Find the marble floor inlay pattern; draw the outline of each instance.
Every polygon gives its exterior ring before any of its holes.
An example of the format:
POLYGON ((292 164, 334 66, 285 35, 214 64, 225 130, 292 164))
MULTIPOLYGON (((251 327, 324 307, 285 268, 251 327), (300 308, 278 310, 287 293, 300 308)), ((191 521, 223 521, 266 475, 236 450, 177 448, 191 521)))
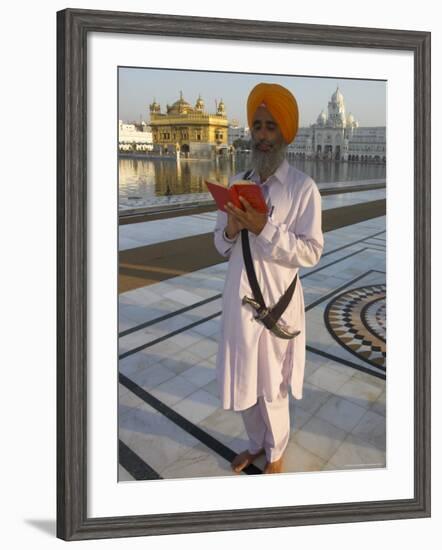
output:
MULTIPOLYGON (((224 262, 119 295, 119 482, 145 478, 151 480, 235 475, 230 468, 230 462, 236 453, 247 448, 247 436, 239 413, 220 409, 215 369, 223 288, 228 264, 224 262)), ((307 345, 304 392, 302 400, 290 399, 291 437, 286 453, 285 472, 300 472, 357 468, 386 468, 386 340, 385 215, 325 233, 324 253, 318 265, 310 269, 300 269, 305 301, 307 345)), ((151 221, 149 239, 157 242, 171 237, 151 221)), ((242 475, 261 473, 264 466, 264 457, 259 457, 242 475)))
POLYGON ((371 285, 345 291, 329 302, 324 313, 324 321, 330 333, 338 343, 371 365, 385 368, 386 354, 386 321, 385 317, 386 311, 385 305, 386 291, 386 285, 371 285))

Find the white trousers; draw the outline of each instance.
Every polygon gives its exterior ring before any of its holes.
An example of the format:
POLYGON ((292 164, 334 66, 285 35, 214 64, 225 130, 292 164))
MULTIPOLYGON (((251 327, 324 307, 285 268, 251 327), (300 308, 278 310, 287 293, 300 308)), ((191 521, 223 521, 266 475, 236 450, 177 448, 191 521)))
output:
POLYGON ((285 391, 285 398, 280 393, 276 399, 272 401, 267 401, 264 396, 259 396, 257 402, 253 406, 241 411, 243 420, 249 439, 249 445, 248 450, 251 454, 255 454, 259 451, 264 448, 268 462, 273 462, 279 459, 282 455, 288 443, 290 435, 289 393, 285 391))

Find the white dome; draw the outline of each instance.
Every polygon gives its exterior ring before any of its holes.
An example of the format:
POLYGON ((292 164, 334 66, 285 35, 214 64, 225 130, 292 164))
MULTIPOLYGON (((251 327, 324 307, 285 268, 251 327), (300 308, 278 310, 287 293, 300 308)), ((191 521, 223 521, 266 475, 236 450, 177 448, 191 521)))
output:
POLYGON ((344 102, 344 98, 338 87, 337 88, 337 89, 333 95, 332 96, 332 101, 338 103, 342 103, 344 102))
POLYGON ((355 128, 359 127, 359 123, 358 122, 351 113, 347 116, 346 123, 346 124, 348 127, 355 128))
POLYGON ((322 110, 317 119, 317 123, 319 124, 327 122, 326 121, 326 114, 324 110, 322 110))

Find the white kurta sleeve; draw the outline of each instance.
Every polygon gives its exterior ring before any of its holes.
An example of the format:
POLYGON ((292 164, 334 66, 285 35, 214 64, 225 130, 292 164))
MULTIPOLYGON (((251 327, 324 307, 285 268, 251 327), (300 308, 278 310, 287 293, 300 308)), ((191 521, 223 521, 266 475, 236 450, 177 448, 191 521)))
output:
POLYGON ((294 225, 289 231, 285 224, 279 224, 268 218, 266 225, 256 238, 256 244, 266 260, 275 262, 288 267, 312 267, 319 262, 323 250, 324 242, 322 228, 322 218, 321 195, 314 181, 310 180, 311 184, 307 188, 302 199, 294 225))
POLYGON ((238 234, 236 238, 233 242, 224 238, 224 230, 227 225, 227 214, 221 210, 217 210, 217 216, 216 223, 214 231, 214 243, 216 248, 221 255, 225 257, 229 257, 233 246, 238 236, 238 234))

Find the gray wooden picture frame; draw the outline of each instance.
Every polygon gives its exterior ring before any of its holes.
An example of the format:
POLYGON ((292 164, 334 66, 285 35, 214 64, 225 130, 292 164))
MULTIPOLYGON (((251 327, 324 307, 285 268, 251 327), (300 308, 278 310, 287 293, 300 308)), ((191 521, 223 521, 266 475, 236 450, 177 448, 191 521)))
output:
POLYGON ((279 527, 288 526, 430 517, 430 163, 430 56, 431 32, 335 26, 153 14, 67 9, 57 13, 57 536, 65 540, 74 540, 279 527), (87 517, 87 227, 87 36, 89 32, 138 34, 299 44, 411 51, 414 57, 414 216, 415 232, 414 247, 414 498, 409 499, 198 512, 91 518, 87 517))

